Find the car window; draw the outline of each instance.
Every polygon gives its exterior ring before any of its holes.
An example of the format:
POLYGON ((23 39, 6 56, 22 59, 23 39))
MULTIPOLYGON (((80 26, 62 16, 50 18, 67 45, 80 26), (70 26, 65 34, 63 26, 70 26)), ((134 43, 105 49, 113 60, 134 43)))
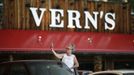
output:
POLYGON ((8 75, 28 75, 27 71, 24 65, 20 64, 12 64, 10 70, 10 74, 8 75))
POLYGON ((49 74, 49 69, 48 71, 49 67, 48 67, 44 64, 31 63, 33 64, 28 64, 29 70, 30 68, 30 73, 33 75, 49 75, 48 72, 49 74))
POLYGON ((51 65, 50 68, 50 72, 51 74, 49 75, 71 75, 70 72, 68 72, 65 68, 55 65, 51 65))
POLYGON ((44 63, 29 63, 28 66, 32 75, 72 75, 71 72, 70 72, 67 70, 62 66, 60 66, 56 64, 46 63, 48 64, 44 63))

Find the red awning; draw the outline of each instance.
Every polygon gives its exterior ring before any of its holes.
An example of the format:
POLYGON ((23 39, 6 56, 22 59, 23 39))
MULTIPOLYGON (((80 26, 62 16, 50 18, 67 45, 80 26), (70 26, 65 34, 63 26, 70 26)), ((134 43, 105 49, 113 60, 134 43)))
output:
POLYGON ((0 51, 48 51, 50 50, 50 46, 53 41, 54 45, 54 49, 58 51, 58 50, 60 51, 65 50, 65 48, 69 43, 75 44, 75 48, 76 52, 134 52, 134 35, 126 34, 116 34, 104 33, 100 33, 82 32, 56 32, 48 31, 30 30, 0 30, 0 51))

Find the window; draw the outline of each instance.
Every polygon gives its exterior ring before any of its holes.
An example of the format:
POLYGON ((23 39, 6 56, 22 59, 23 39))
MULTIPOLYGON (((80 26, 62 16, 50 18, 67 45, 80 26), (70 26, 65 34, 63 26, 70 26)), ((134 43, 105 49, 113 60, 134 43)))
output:
POLYGON ((32 75, 49 75, 49 69, 48 71, 49 67, 50 66, 46 66, 46 64, 42 64, 38 63, 40 64, 34 63, 30 64, 28 64, 30 71, 32 75))
POLYGON ((64 68, 57 65, 51 65, 50 68, 50 72, 51 74, 49 75, 71 75, 69 71, 68 71, 64 68))
POLYGON ((28 75, 28 74, 25 67, 23 66, 25 65, 19 64, 13 64, 10 69, 10 75, 28 75))
POLYGON ((73 74, 64 67, 66 66, 61 66, 64 64, 60 65, 59 65, 55 63, 56 64, 52 63, 29 63, 28 66, 30 69, 30 73, 31 71, 32 75, 71 75, 73 74))

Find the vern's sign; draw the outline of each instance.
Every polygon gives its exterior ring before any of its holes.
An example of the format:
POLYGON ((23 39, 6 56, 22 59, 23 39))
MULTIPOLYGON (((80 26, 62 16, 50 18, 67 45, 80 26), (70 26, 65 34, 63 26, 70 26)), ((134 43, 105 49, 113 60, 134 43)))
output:
MULTIPOLYGON (((104 17, 104 21, 105 19, 104 24, 105 30, 113 30, 115 27, 115 13, 109 13, 111 12, 104 14, 104 12, 102 11, 98 12, 96 11, 92 12, 93 14, 92 16, 91 13, 87 11, 82 12, 84 13, 85 22, 84 29, 90 29, 91 23, 92 25, 96 30, 98 27, 98 19, 102 19, 103 15, 104 17)), ((51 13, 51 22, 49 26, 50 27, 63 28, 64 26, 64 20, 60 19, 64 17, 64 10, 60 9, 49 9, 49 10, 51 13)), ((79 11, 75 10, 67 10, 68 16, 67 14, 68 19, 67 28, 80 28, 81 30, 82 26, 80 24, 80 18, 81 16, 79 11)), ((36 24, 36 26, 40 26, 41 22, 41 21, 46 10, 45 8, 35 8, 31 7, 30 10, 33 16, 34 20, 36 24), (36 11, 40 10, 40 15, 38 15, 38 12, 36 11)))

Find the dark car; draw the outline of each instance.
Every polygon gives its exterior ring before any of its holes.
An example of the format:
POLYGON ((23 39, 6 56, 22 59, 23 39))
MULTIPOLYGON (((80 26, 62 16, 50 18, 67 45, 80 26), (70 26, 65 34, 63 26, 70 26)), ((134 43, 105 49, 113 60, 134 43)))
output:
POLYGON ((63 63, 61 61, 49 60, 22 60, 20 61, 16 61, 8 62, 0 63, 0 75, 73 75, 73 74, 69 68, 63 63))

